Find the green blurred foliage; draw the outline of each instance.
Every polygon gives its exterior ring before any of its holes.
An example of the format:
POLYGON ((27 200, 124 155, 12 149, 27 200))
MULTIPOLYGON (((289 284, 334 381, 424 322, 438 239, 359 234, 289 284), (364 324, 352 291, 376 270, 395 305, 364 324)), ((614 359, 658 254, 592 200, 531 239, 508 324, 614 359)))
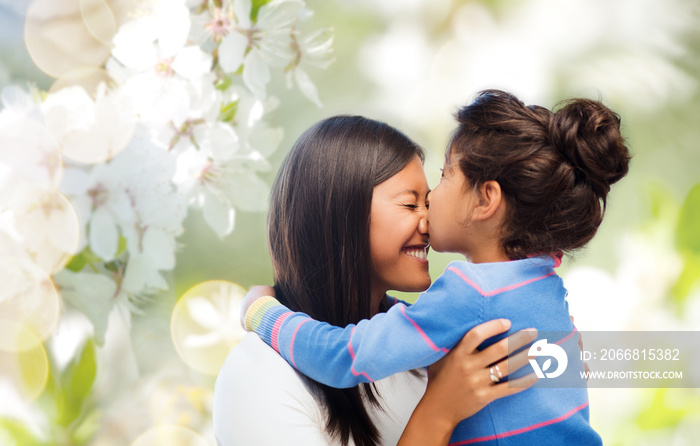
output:
POLYGON ((90 338, 62 371, 59 369, 53 360, 49 361, 49 377, 45 391, 40 397, 38 403, 49 420, 50 431, 48 445, 72 445, 79 446, 85 444, 92 438, 98 427, 94 413, 90 413, 92 404, 89 396, 93 386, 96 374, 95 346, 90 338))
POLYGON ((700 415, 700 394, 697 389, 671 389, 664 388, 660 389, 655 389, 650 403, 645 409, 641 411, 637 418, 636 423, 639 428, 644 431, 673 427, 687 417, 695 417, 700 415))
POLYGON ((680 211, 676 228, 676 246, 682 255, 684 262, 684 267, 678 281, 673 289, 673 296, 679 304, 682 304, 695 288, 700 280, 700 182, 690 190, 680 211))
POLYGON ((681 251, 693 254, 700 255, 700 184, 697 184, 690 190, 680 211, 676 233, 676 242, 677 246, 681 251))
POLYGON ((47 445, 47 443, 40 441, 22 422, 9 418, 0 418, 0 444, 11 446, 42 446, 47 445))
POLYGON ((270 2, 272 0, 252 0, 251 17, 254 20, 256 20, 260 7, 270 2))

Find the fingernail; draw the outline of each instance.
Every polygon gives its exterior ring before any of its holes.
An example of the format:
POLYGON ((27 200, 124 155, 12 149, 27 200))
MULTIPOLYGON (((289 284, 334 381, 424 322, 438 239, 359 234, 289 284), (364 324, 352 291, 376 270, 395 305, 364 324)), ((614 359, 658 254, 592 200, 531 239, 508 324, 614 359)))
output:
POLYGON ((529 336, 531 339, 535 339, 536 338, 538 333, 536 329, 534 328, 529 328, 525 330, 527 331, 529 336))

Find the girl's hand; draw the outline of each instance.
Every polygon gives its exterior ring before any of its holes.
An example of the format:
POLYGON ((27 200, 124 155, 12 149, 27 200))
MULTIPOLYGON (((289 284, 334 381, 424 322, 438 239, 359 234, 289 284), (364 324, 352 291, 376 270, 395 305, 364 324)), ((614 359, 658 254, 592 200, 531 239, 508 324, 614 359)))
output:
POLYGON ((413 413, 399 443, 400 446, 417 445, 447 445, 453 430, 460 421, 474 414, 496 399, 517 393, 530 387, 537 382, 537 376, 533 373, 512 381, 500 383, 494 381, 500 375, 505 376, 527 364, 527 349, 509 358, 504 358, 510 353, 530 343, 536 338, 537 332, 533 329, 519 331, 481 351, 476 348, 486 339, 509 330, 510 320, 498 319, 481 324, 470 330, 448 355, 429 367, 428 387, 423 397, 413 413))
POLYGON ((240 322, 243 328, 246 328, 245 324, 245 320, 246 312, 254 302, 258 299, 262 297, 267 296, 275 297, 275 292, 274 288, 269 286, 264 285, 262 286, 255 286, 251 287, 249 291, 244 298, 241 303, 240 310, 240 322))

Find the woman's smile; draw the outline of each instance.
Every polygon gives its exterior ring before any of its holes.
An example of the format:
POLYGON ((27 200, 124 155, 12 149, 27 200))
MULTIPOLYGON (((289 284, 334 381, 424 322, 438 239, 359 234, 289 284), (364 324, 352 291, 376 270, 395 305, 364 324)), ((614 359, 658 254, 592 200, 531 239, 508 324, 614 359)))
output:
POLYGON ((424 245, 416 245, 404 247, 402 251, 407 255, 422 263, 428 264, 427 256, 429 249, 429 244, 424 245))

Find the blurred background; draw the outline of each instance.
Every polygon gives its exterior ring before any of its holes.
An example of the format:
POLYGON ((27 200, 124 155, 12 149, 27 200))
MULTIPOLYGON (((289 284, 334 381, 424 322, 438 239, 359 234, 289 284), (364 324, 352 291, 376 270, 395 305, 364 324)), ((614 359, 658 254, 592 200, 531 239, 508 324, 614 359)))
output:
MULTIPOLYGON (((306 0, 306 7, 315 14, 305 23, 313 29, 331 28, 333 43, 332 63, 326 68, 307 67, 306 72, 317 88, 322 108, 307 99, 299 90, 286 88, 284 73, 273 71, 266 91, 280 102, 266 117, 268 123, 282 130, 276 150, 264 156, 269 165, 257 174, 269 186, 293 141, 318 119, 337 114, 361 114, 396 126, 427 149, 425 168, 430 186, 437 184, 445 150, 453 125, 452 113, 484 88, 500 88, 514 93, 527 103, 553 107, 562 99, 576 96, 599 99, 622 116, 623 130, 634 156, 629 175, 612 189, 604 223, 590 246, 564 262, 560 272, 569 290, 569 305, 579 330, 700 330, 700 1, 691 0, 306 0)), ((251 285, 272 283, 272 270, 266 247, 264 197, 258 211, 236 210, 233 230, 222 236, 211 230, 201 212, 189 212, 183 220, 173 267, 163 274, 169 286, 133 309, 111 311, 103 341, 94 343, 95 329, 78 306, 59 300, 62 313, 56 329, 44 343, 49 358, 48 373, 30 398, 13 391, 11 378, 0 381, 0 445, 46 444, 147 445, 149 432, 173 430, 175 436, 192 435, 192 444, 215 444, 211 430, 211 396, 221 353, 207 353, 214 365, 204 369, 180 350, 177 324, 185 325, 175 305, 188 296, 242 295, 251 285)), ((608 445, 693 445, 700 439, 700 389, 590 389, 591 421, 608 445)), ((31 1, 0 0, 0 87, 33 85, 47 92, 59 76, 36 63, 36 51, 30 56, 25 25, 31 1)), ((117 24, 129 22, 131 8, 146 1, 104 1, 114 12, 117 24)), ((430 271, 435 278, 455 256, 430 252, 430 271)), ((241 333, 228 331, 222 335, 224 351, 234 345, 241 333)), ((218 308, 235 313, 235 299, 218 308)))

